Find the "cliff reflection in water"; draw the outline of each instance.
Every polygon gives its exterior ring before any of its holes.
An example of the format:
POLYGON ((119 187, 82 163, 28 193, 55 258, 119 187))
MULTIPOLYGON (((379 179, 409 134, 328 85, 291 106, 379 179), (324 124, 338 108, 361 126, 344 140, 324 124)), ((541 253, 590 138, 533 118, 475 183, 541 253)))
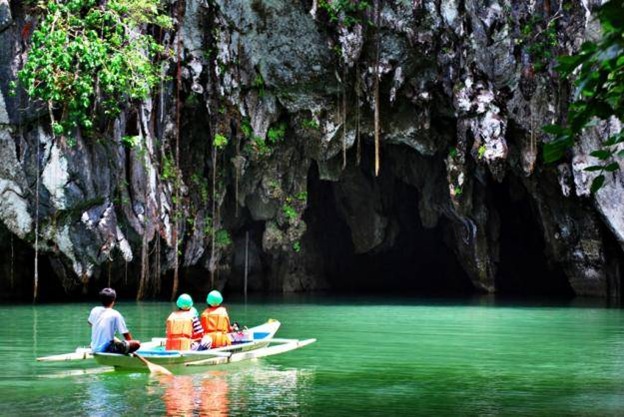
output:
POLYGON ((308 370, 282 369, 268 364, 254 363, 246 366, 238 365, 231 369, 208 371, 202 374, 165 376, 157 378, 164 390, 162 395, 166 416, 183 416, 190 415, 213 416, 250 415, 273 415, 298 414, 307 409, 310 402, 309 390, 314 378, 314 373, 308 370))

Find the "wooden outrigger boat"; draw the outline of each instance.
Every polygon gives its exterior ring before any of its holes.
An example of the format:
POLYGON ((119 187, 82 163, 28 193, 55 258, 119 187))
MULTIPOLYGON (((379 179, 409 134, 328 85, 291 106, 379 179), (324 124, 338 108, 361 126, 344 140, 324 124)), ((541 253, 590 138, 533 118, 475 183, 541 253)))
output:
MULTIPOLYGON (((179 351, 165 350, 165 338, 154 338, 149 342, 143 343, 136 353, 154 365, 164 366, 167 370, 184 369, 188 367, 202 367, 226 364, 284 353, 314 343, 316 339, 299 340, 295 339, 279 339, 274 337, 280 326, 280 321, 271 320, 263 324, 249 329, 244 332, 245 338, 229 346, 203 351, 179 351)), ((147 366, 144 361, 132 355, 108 353, 93 353, 87 348, 79 348, 74 352, 37 358, 38 361, 68 361, 94 359, 100 365, 111 366, 118 370, 147 370, 147 366)))

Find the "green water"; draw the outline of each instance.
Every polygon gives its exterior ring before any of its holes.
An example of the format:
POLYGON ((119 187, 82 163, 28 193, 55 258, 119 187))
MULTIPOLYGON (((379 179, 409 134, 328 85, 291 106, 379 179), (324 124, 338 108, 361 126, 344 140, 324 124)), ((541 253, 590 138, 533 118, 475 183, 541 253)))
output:
MULTIPOLYGON (((99 372, 102 368, 71 363, 35 363, 34 357, 70 351, 89 342, 89 329, 86 320, 91 304, 71 304, 32 306, 0 306, 0 364, 0 415, 83 415, 87 416, 186 415, 318 416, 351 415, 596 415, 624 415, 624 310, 589 307, 494 306, 490 299, 467 302, 440 302, 388 299, 323 300, 310 298, 271 300, 229 304, 230 315, 239 322, 252 325, 274 317, 282 322, 279 338, 318 338, 318 342, 302 349, 253 362, 232 365, 198 374, 158 378, 144 373, 99 372)), ((173 304, 166 303, 137 303, 121 301, 118 305, 136 339, 146 339, 163 334, 164 321, 173 304)))

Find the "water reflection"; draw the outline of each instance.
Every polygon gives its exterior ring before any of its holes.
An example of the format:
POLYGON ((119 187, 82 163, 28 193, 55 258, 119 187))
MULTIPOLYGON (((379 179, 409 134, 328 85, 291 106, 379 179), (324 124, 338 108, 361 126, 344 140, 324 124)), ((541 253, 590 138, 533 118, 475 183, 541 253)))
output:
POLYGON ((156 379, 162 390, 162 399, 164 403, 165 416, 226 416, 249 415, 301 415, 309 402, 308 393, 314 377, 313 372, 294 369, 282 369, 267 364, 251 363, 248 367, 238 366, 232 369, 208 371, 202 374, 188 375, 161 376, 156 379))

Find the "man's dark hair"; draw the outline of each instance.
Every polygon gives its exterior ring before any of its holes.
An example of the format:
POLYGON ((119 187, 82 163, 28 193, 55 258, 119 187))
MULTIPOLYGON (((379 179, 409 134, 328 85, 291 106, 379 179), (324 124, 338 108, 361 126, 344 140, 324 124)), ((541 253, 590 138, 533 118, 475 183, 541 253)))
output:
POLYGON ((100 299, 104 307, 109 307, 116 299, 116 293, 114 289, 110 288, 103 288, 99 293, 100 299))

